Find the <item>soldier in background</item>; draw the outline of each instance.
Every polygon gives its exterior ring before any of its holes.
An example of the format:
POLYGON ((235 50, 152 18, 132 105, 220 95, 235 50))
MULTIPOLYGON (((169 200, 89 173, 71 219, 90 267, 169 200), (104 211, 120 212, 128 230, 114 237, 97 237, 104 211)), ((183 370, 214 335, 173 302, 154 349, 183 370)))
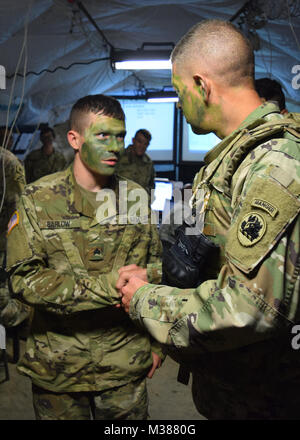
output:
POLYGON ((26 157, 24 163, 25 166, 26 182, 30 183, 46 175, 48 175, 64 169, 66 165, 66 160, 63 154, 54 148, 55 132, 51 127, 46 127, 41 130, 40 135, 40 139, 42 143, 42 147, 29 153, 26 157))
MULTIPOLYGON (((114 175, 118 156, 124 147, 125 127, 125 116, 118 100, 101 95, 92 95, 81 99, 74 105, 71 113, 68 140, 75 152, 74 162, 65 170, 43 178, 32 185, 27 186, 18 206, 18 217, 11 219, 9 231, 7 265, 11 273, 11 285, 16 296, 34 308, 34 315, 24 357, 19 363, 18 370, 31 378, 33 385, 33 403, 37 419, 54 420, 66 419, 85 420, 92 416, 97 419, 146 419, 148 402, 146 387, 146 377, 151 378, 156 368, 160 366, 162 355, 160 345, 143 332, 137 329, 122 309, 116 307, 120 302, 120 298, 114 286, 118 276, 118 269, 123 265, 137 263, 146 270, 152 282, 160 282, 161 274, 156 269, 160 264, 161 246, 155 225, 114 223, 104 221, 101 196, 104 190, 114 191, 118 198, 119 179, 114 175)), ((128 180, 127 191, 132 191, 139 186, 128 180)))
POLYGON ((137 270, 121 269, 117 286, 123 294, 123 306, 134 322, 146 329, 159 341, 168 345, 168 353, 181 364, 180 379, 187 384, 190 371, 193 376, 192 392, 195 405, 200 413, 210 419, 299 419, 300 397, 300 357, 292 342, 300 320, 300 132, 299 115, 282 116, 276 103, 262 103, 254 87, 254 56, 250 42, 230 23, 218 20, 207 20, 197 24, 179 41, 172 53, 172 82, 179 96, 179 105, 195 134, 214 132, 222 141, 205 156, 205 165, 194 179, 192 200, 196 222, 193 226, 182 225, 180 239, 163 260, 163 277, 167 279, 166 285, 156 286, 142 279, 137 270), (219 249, 219 253, 209 257, 211 249, 219 249))
POLYGON ((139 129, 135 134, 135 135, 132 139, 132 143, 124 152, 120 158, 117 168, 117 172, 121 177, 125 177, 139 184, 150 194, 152 189, 154 189, 155 172, 153 163, 150 157, 145 153, 150 143, 152 137, 150 132, 145 129, 139 129))
POLYGON ((271 101, 276 103, 279 107, 281 114, 286 114, 289 112, 286 108, 286 103, 285 96, 283 92, 281 84, 277 81, 266 77, 266 78, 255 79, 255 88, 259 96, 265 101, 271 101))
MULTIPOLYGON (((8 276, 5 270, 6 260, 6 255, 7 227, 9 220, 15 211, 17 203, 25 186, 25 176, 23 166, 19 160, 10 150, 12 146, 13 138, 8 134, 9 130, 4 127, 0 127, 0 323, 6 327, 13 327, 18 325, 28 318, 30 308, 17 300, 12 298, 8 283, 8 276)), ((18 251, 21 244, 16 245, 18 251)))

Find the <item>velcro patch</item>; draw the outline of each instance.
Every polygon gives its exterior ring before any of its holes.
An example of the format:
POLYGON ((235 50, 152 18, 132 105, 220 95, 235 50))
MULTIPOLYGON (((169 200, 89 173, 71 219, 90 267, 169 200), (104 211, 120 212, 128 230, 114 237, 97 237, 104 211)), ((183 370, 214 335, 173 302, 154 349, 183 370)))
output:
POLYGON ((228 259, 237 267, 245 273, 249 273, 257 267, 258 265, 276 245, 286 230, 293 221, 300 211, 300 200, 294 195, 298 193, 300 185, 296 185, 293 193, 284 187, 273 179, 260 176, 255 176, 255 180, 248 188, 237 216, 232 222, 226 238, 225 253, 228 259), (266 209, 257 206, 253 209, 253 200, 259 200, 268 201, 269 207, 266 209), (277 208, 276 216, 270 215, 271 210, 267 209, 272 206, 277 208))
POLYGON ((48 220, 39 220, 39 225, 40 229, 70 229, 79 228, 80 226, 80 221, 79 217, 74 219, 68 219, 48 220))
POLYGON ((13 228, 19 224, 19 214, 16 210, 11 217, 8 224, 7 235, 8 236, 13 229, 13 228))
POLYGON ((256 198, 252 200, 251 205, 253 207, 259 208, 267 212, 272 216, 270 217, 275 217, 278 211, 278 208, 269 202, 265 200, 257 198, 256 198))

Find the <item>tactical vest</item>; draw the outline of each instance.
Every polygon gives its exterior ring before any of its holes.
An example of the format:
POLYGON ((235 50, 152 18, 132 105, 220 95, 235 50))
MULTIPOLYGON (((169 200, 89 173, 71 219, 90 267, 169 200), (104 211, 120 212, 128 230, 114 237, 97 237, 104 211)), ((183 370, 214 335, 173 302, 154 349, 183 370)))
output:
POLYGON ((221 181, 217 183, 217 179, 214 176, 220 165, 230 149, 231 153, 231 159, 230 164, 235 163, 235 169, 228 167, 227 172, 222 177, 222 184, 225 194, 231 195, 230 185, 233 174, 247 154, 249 154, 255 147, 280 134, 282 134, 282 138, 285 133, 289 133, 300 140, 300 113, 290 113, 281 119, 266 122, 264 119, 259 119, 250 124, 245 128, 241 129, 239 134, 234 133, 233 139, 233 143, 229 142, 228 146, 219 154, 217 147, 215 150, 214 157, 211 159, 216 161, 205 180, 203 177, 206 167, 201 168, 194 178, 192 200, 198 189, 204 185, 209 185, 212 180, 220 186, 221 181))
MULTIPOLYGON (((300 141, 300 113, 291 113, 281 119, 266 121, 262 118, 251 123, 246 127, 237 132, 232 133, 229 138, 227 146, 222 145, 222 149, 218 149, 218 145, 210 154, 210 164, 201 168, 194 178, 192 199, 190 204, 194 205, 195 197, 198 190, 210 191, 215 187, 222 188, 223 193, 228 196, 229 209, 230 205, 232 191, 231 184, 233 176, 243 161, 250 152, 260 145, 274 138, 283 138, 287 132, 300 141), (227 168, 218 176, 217 171, 222 163, 224 167, 224 158, 230 153, 230 161, 228 161, 227 168), (205 171, 209 168, 207 175, 205 177, 205 171)), ((189 378, 189 368, 184 364, 179 366, 178 381, 187 385, 189 378)), ((180 357, 176 359, 176 353, 169 353, 173 359, 180 363, 180 357)), ((206 207, 204 202, 204 212, 206 207)), ((206 233, 204 226, 204 234, 206 233)))

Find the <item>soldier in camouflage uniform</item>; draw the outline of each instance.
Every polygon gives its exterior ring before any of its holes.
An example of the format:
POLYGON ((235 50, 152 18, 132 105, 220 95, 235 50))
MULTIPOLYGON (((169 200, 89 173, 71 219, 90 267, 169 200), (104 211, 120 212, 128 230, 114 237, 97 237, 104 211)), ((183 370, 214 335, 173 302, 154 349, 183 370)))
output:
POLYGON ((60 171, 64 169, 66 165, 66 159, 62 153, 54 149, 53 143, 55 138, 55 133, 53 129, 49 127, 45 127, 47 128, 42 129, 40 135, 40 139, 43 145, 40 149, 33 151, 26 156, 24 163, 25 167, 26 181, 27 183, 31 183, 36 180, 44 176, 60 171))
POLYGON ((268 102, 263 104, 254 89, 253 75, 254 63, 252 50, 247 41, 232 24, 216 20, 207 20, 193 27, 175 48, 172 56, 173 70, 173 84, 180 98, 180 105, 188 122, 196 133, 214 132, 223 140, 205 156, 205 165, 196 176, 193 184, 195 209, 198 202, 201 208, 197 212, 198 227, 211 241, 219 246, 220 253, 216 261, 206 260, 199 277, 205 280, 196 287, 183 289, 162 285, 148 284, 136 277, 124 276, 123 268, 117 286, 123 293, 123 304, 134 322, 145 328, 159 341, 168 346, 168 353, 193 374, 193 398, 198 411, 209 419, 299 419, 300 397, 300 357, 292 342, 294 324, 300 321, 300 260, 300 137, 299 119, 281 115, 278 106, 268 102))
MULTIPOLYGON (((114 286, 121 266, 135 263, 144 268, 152 282, 159 282, 161 275, 156 269, 161 253, 161 246, 155 226, 122 222, 120 211, 116 208, 115 221, 108 221, 104 205, 107 201, 99 197, 105 191, 112 191, 118 202, 119 194, 119 180, 114 174, 116 162, 124 144, 125 126, 123 110, 117 100, 101 95, 95 95, 80 99, 73 107, 70 118, 71 129, 68 133, 68 141, 75 151, 75 161, 66 170, 41 178, 33 184, 27 186, 18 206, 17 216, 11 220, 9 229, 7 267, 11 274, 12 289, 20 299, 34 308, 34 315, 24 357, 19 363, 18 370, 31 378, 33 385, 33 401, 37 419, 90 419, 91 410, 96 419, 146 419, 147 412, 146 376, 151 377, 162 360, 161 345, 151 339, 145 332, 138 330, 120 307, 120 298, 114 286)), ((138 188, 134 182, 127 181, 127 192, 138 188)))
POLYGON ((25 178, 23 166, 16 156, 10 151, 12 144, 12 137, 8 135, 8 131, 5 127, 1 127, 0 130, 0 217, 0 323, 6 327, 11 327, 16 326, 25 320, 29 315, 29 307, 12 298, 8 285, 8 277, 5 271, 6 249, 6 238, 7 226, 10 218, 16 209, 16 205, 25 186, 25 178))
POLYGON ((117 172, 121 177, 125 177, 136 182, 144 188, 149 194, 154 187, 155 172, 152 160, 145 152, 151 141, 151 135, 149 131, 145 129, 139 129, 132 140, 132 144, 124 151, 117 166, 117 172))

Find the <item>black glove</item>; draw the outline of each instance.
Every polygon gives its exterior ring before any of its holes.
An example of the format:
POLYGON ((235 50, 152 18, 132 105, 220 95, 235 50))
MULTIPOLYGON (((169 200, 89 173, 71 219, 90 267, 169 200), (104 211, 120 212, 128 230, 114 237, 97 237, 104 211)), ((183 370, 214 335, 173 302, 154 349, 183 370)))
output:
POLYGON ((184 223, 176 231, 176 242, 170 249, 166 250, 163 256, 162 267, 162 284, 182 288, 187 288, 196 287, 206 279, 205 274, 205 265, 209 264, 210 260, 218 257, 219 247, 211 241, 202 233, 195 235, 187 235, 185 230, 191 227, 184 223))

